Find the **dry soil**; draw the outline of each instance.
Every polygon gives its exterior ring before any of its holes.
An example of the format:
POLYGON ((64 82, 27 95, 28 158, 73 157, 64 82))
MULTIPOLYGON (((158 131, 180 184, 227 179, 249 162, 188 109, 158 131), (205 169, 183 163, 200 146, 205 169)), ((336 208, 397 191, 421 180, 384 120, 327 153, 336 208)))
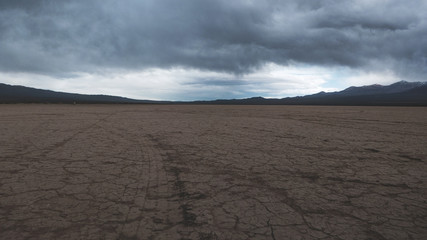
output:
POLYGON ((427 239, 427 108, 367 107, 257 106, 106 105, 0 105, 0 239, 286 239, 427 239))

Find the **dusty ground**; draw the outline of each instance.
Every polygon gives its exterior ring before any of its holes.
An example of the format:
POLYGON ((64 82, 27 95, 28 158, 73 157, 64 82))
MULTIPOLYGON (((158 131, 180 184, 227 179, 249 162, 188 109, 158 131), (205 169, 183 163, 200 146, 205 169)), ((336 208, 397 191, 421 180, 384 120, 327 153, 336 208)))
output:
POLYGON ((0 239, 278 239, 427 239, 427 108, 361 107, 233 106, 155 106, 93 105, 0 105, 0 239))

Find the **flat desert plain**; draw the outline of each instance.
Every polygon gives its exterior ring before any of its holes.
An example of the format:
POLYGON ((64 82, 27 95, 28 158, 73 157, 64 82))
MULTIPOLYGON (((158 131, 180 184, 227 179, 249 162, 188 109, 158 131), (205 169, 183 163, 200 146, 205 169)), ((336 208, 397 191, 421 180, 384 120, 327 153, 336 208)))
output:
POLYGON ((427 108, 372 107, 257 106, 145 105, 17 105, 0 105, 0 239, 7 239, 293 239, 427 239, 427 108))

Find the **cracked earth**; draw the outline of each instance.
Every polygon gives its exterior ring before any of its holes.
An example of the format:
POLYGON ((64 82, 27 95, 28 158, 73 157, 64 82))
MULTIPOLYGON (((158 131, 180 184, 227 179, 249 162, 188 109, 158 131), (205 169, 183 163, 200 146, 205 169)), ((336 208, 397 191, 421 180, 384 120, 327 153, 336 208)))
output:
POLYGON ((228 239, 427 239, 427 108, 270 106, 197 106, 101 105, 0 105, 0 239, 195 239, 199 240, 228 239))

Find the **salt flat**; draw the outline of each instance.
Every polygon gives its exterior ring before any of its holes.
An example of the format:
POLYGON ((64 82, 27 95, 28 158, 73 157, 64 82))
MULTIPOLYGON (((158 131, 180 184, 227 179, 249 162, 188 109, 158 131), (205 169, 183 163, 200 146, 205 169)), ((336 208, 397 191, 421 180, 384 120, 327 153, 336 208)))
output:
POLYGON ((0 105, 0 239, 278 239, 427 239, 427 108, 367 107, 257 106, 138 105, 0 105))

